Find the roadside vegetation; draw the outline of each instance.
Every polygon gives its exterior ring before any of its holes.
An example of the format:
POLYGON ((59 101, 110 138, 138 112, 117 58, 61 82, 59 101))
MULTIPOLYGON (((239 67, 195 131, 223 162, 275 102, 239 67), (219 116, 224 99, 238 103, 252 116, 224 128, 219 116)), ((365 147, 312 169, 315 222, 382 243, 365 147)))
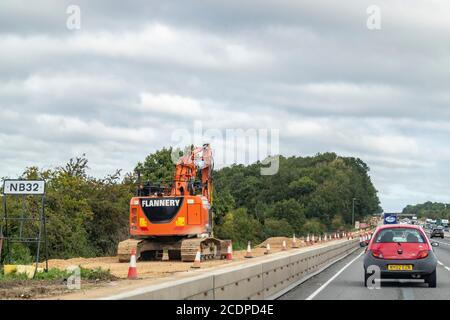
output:
MULTIPOLYGON (((82 280, 91 281, 109 281, 117 279, 111 274, 109 270, 105 270, 100 268, 92 269, 80 268, 80 275, 82 280)), ((39 281, 58 280, 63 282, 67 280, 73 273, 63 270, 56 268, 52 268, 45 272, 37 272, 33 280, 39 281)), ((1 269, 0 272, 0 281, 28 280, 28 276, 23 273, 14 273, 5 275, 1 269)))
POLYGON ((450 204, 441 203, 437 202, 431 202, 429 201, 422 204, 413 205, 409 205, 404 208, 402 213, 415 215, 419 218, 442 219, 450 219, 450 204))
MULTIPOLYGON (((214 177, 215 188, 214 192, 215 232, 217 237, 233 240, 237 248, 242 248, 249 241, 257 243, 274 236, 290 236, 294 233, 299 236, 314 233, 332 232, 351 228, 352 199, 356 197, 355 208, 355 220, 361 220, 368 215, 381 212, 377 192, 370 179, 368 166, 360 159, 339 156, 333 153, 325 153, 310 157, 281 157, 279 174, 271 176, 260 176, 261 163, 256 163, 248 166, 234 165, 216 171, 214 177)), ((58 258, 111 256, 116 254, 117 244, 128 237, 129 201, 135 191, 135 175, 123 173, 119 170, 104 178, 94 178, 89 175, 88 160, 83 156, 70 160, 66 165, 54 169, 42 170, 36 167, 27 168, 20 178, 29 179, 45 179, 47 183, 46 208, 49 258, 58 258)), ((171 181, 173 174, 174 166, 170 159, 172 148, 165 148, 150 155, 135 167, 142 172, 143 180, 156 183, 160 180, 171 181)), ((35 248, 15 243, 11 248, 13 263, 32 264, 35 248)), ((11 216, 18 216, 22 209, 19 200, 11 198, 8 204, 11 216)), ((26 225, 24 232, 31 234, 36 232, 37 225, 26 225)), ((31 202, 30 209, 37 211, 39 204, 31 202)), ((17 233, 18 225, 12 225, 13 230, 17 233)))

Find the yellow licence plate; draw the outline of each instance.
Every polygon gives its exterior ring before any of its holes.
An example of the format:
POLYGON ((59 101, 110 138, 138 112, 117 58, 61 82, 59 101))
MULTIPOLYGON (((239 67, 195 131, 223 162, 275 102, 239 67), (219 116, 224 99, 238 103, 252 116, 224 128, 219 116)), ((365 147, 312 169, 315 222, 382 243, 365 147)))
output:
POLYGON ((388 270, 393 271, 411 271, 413 270, 413 266, 411 265, 388 265, 388 270))

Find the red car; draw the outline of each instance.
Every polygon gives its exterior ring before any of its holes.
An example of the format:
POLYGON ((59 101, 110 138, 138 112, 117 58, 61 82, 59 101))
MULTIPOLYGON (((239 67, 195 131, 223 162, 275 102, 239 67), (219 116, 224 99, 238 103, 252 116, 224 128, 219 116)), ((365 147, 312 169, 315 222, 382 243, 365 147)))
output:
POLYGON ((379 268, 381 279, 422 279, 432 288, 436 287, 436 271, 437 259, 433 251, 432 245, 437 247, 438 243, 431 244, 423 229, 419 226, 398 224, 399 225, 385 225, 377 228, 366 249, 366 253, 364 259, 364 285, 368 286, 369 277, 373 274, 373 270, 379 268))

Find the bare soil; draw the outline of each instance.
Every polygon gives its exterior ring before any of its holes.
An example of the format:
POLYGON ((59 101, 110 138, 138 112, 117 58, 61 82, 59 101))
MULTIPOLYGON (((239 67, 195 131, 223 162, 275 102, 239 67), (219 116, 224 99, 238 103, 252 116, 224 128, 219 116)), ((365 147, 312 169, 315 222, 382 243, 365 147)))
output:
MULTIPOLYGON (((72 292, 72 291, 68 289, 65 281, 61 280, 5 280, 0 282, 0 300, 19 300, 42 299, 65 294, 72 292)), ((105 284, 107 282, 101 283, 93 281, 82 281, 83 288, 89 288, 98 287, 105 284)))

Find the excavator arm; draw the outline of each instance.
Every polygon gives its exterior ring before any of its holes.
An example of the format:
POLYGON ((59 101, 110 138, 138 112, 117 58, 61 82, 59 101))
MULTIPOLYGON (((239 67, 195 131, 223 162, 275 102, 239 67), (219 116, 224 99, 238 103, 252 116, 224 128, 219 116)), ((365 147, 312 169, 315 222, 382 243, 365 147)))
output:
POLYGON ((212 202, 212 193, 213 189, 212 172, 214 168, 214 164, 212 150, 209 144, 205 144, 201 147, 198 147, 192 150, 187 154, 180 158, 177 163, 172 192, 171 192, 173 196, 181 196, 192 191, 194 181, 197 176, 197 171, 201 170, 202 195, 206 197, 211 204, 212 202))

